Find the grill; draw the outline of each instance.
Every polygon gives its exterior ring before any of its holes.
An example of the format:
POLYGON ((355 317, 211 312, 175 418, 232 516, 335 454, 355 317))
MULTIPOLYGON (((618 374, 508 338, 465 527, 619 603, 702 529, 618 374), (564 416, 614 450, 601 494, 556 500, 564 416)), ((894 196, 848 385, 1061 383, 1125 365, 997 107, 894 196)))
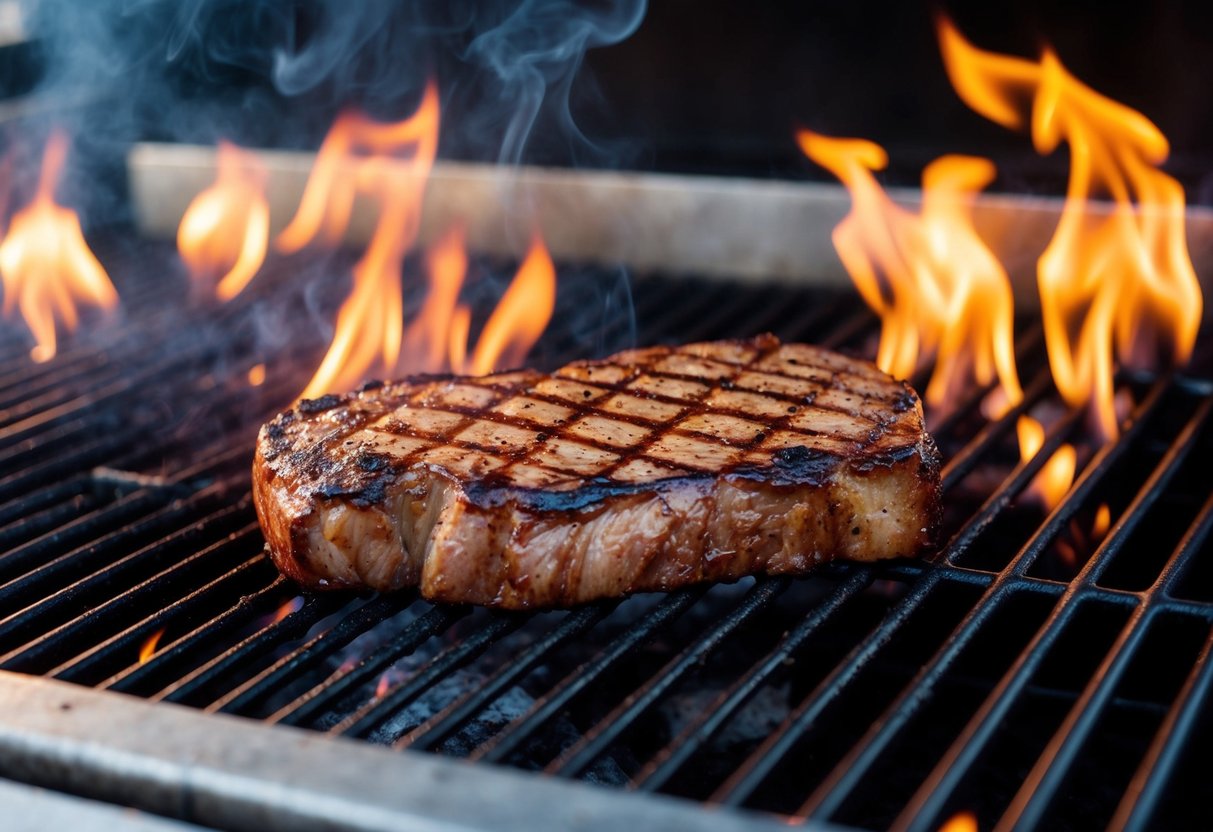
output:
MULTIPOLYGON (((123 321, 94 323, 47 365, 31 365, 17 333, 5 338, 0 386, 0 670, 0 774, 223 828, 329 828, 331 809, 300 796, 330 777, 351 793, 342 825, 386 829, 434 812, 454 824, 531 828, 537 817, 601 826, 754 828, 792 819, 860 829, 937 829, 958 811, 974 812, 982 828, 1208 827, 1213 811, 1196 783, 1210 730, 1213 493, 1206 473, 1213 392, 1205 354, 1183 375, 1122 374, 1117 383, 1129 408, 1121 438, 1099 446, 1084 442, 1082 415, 1062 408, 1048 378, 1040 331, 1027 329, 1017 348, 1027 388, 1023 404, 993 423, 980 414, 981 389, 932 427, 945 458, 945 544, 929 561, 828 565, 806 579, 761 579, 530 615, 428 605, 415 595, 300 594, 269 565, 250 502, 248 470, 256 428, 301 389, 327 341, 309 310, 335 307, 344 287, 318 277, 349 272, 344 254, 319 266, 281 260, 234 303, 200 313, 171 248, 119 231, 97 249, 124 298, 123 321), (1080 473, 1065 500, 1047 514, 1025 492, 1051 452, 1069 440, 1078 444, 1080 473), (1042 453, 1019 465, 1013 442, 1016 418, 1030 407, 1055 413, 1042 453), (222 753, 233 783, 197 773, 208 753, 169 739, 178 730, 243 748, 222 753), (201 718, 83 689, 120 693, 243 720, 201 718), (412 766, 391 795, 366 793, 377 769, 397 774, 412 766), (194 762, 190 783, 171 787, 155 764, 194 762), (718 809, 636 796, 616 797, 608 789, 675 796, 718 809), (433 807, 456 793, 442 778, 462 780, 461 806, 433 807), (266 383, 251 385, 247 371, 260 362, 269 367, 266 383), (435 769, 434 755, 467 759, 472 765, 435 769), (516 779, 493 780, 502 766, 534 772, 516 779), (286 809, 272 789, 293 783, 286 809), (589 780, 596 789, 568 787, 560 780, 589 780), (1105 505, 1111 526, 1093 532, 1105 505), (361 743, 313 742, 317 734, 361 743)), ((564 266, 553 325, 534 354, 546 366, 628 345, 749 335, 761 331, 869 355, 878 324, 849 291, 658 276, 626 280, 599 268, 564 266)), ((485 261, 467 291, 489 297, 508 267, 485 261)))

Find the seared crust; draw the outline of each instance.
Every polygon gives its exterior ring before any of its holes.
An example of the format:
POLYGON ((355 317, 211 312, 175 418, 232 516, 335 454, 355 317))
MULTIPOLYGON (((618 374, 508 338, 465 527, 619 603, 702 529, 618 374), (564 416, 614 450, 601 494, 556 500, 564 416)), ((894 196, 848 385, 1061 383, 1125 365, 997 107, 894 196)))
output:
POLYGON ((417 584, 428 599, 516 608, 566 605, 598 598, 760 573, 800 573, 833 558, 867 560, 916 554, 932 542, 939 516, 939 458, 913 390, 862 361, 765 335, 753 339, 631 350, 601 361, 575 362, 549 375, 526 370, 475 378, 425 376, 367 386, 354 393, 301 402, 262 428, 254 464, 254 498, 271 556, 282 573, 310 587, 366 587, 386 591, 417 584))

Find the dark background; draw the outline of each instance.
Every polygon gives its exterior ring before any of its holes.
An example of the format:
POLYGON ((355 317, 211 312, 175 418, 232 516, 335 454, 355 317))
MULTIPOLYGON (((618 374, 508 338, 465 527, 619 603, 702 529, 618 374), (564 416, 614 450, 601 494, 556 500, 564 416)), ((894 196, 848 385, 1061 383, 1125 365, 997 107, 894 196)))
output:
MULTIPOLYGON (((537 64, 546 75, 546 98, 517 160, 529 163, 824 180, 827 176, 802 159, 791 138, 796 126, 876 140, 890 151, 889 184, 915 184, 925 163, 946 152, 989 155, 1000 164, 996 191, 1059 193, 1068 163, 1064 151, 1038 158, 1026 137, 988 122, 962 105, 945 76, 935 39, 933 16, 945 11, 978 47, 1034 58, 1046 42, 1053 45, 1068 68, 1092 87, 1147 114, 1173 142, 1169 170, 1186 185, 1191 202, 1213 203, 1213 4, 1197 2, 1119 4, 1095 2, 874 3, 820 0, 792 3, 654 0, 629 38, 572 57, 537 64)), ((82 166, 108 161, 115 172, 130 141, 147 139, 211 143, 222 136, 250 146, 316 147, 341 107, 356 105, 386 120, 411 113, 426 76, 437 76, 444 101, 442 157, 500 161, 505 130, 518 108, 501 81, 467 55, 475 35, 509 20, 532 1, 361 3, 214 0, 75 3, 70 0, 40 0, 30 13, 35 42, 6 54, 0 76, 8 95, 35 94, 62 102, 88 102, 54 117, 68 120, 82 166), (343 27, 351 31, 349 51, 313 83, 284 84, 274 71, 275 52, 301 53, 343 27)), ((550 0, 572 9, 524 21, 511 36, 538 43, 561 21, 623 5, 615 0, 550 0)), ((36 159, 40 138, 25 154, 36 159)))

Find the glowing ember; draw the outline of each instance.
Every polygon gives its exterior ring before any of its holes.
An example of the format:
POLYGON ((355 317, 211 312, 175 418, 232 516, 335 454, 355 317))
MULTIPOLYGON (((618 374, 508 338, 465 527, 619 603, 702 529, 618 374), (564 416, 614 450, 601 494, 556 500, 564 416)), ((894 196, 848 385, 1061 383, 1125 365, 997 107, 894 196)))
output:
POLYGON ((265 258, 269 235, 269 206, 265 195, 266 171, 258 157, 222 140, 218 147, 218 170, 216 182, 197 196, 188 207, 179 226, 177 238, 178 249, 195 281, 209 285, 213 280, 215 296, 224 302, 232 299, 244 289, 260 268, 265 258))
POLYGON ((152 634, 144 643, 140 648, 139 657, 139 664, 144 664, 150 660, 156 651, 160 640, 166 630, 162 628, 152 634))
POLYGON ((374 695, 374 699, 380 699, 387 694, 391 687, 392 683, 390 671, 385 671, 380 677, 377 683, 374 695))
POLYGON ((885 150, 867 140, 827 138, 802 129, 797 136, 804 154, 839 177, 852 196, 852 211, 833 232, 834 246, 865 301, 883 320, 877 364, 900 379, 911 376, 922 359, 936 356, 935 368, 925 396, 934 407, 949 407, 972 378, 984 386, 997 378, 1006 407, 1013 406, 1023 398, 1014 359, 1012 296, 1007 274, 972 226, 971 207, 974 195, 994 178, 995 170, 989 160, 951 155, 934 161, 924 172, 922 212, 915 214, 893 203, 872 174, 888 165, 885 150))
POLYGON ((264 363, 258 363, 249 369, 247 376, 248 382, 252 387, 260 386, 265 382, 266 376, 266 368, 264 363))
POLYGON ((1034 145, 1041 154, 1053 152, 1063 140, 1070 146, 1072 160, 1067 195, 1058 229, 1038 263, 1038 277, 1050 364, 1059 391, 1072 406, 1092 405, 1094 421, 1105 438, 1116 437, 1118 429, 1114 405, 1113 354, 1126 364, 1151 363, 1161 352, 1182 363, 1190 355, 1201 319, 1202 297, 1185 241, 1183 191, 1179 183, 1156 167, 1169 155, 1168 141, 1153 123, 1139 113, 1097 93, 1073 77, 1049 48, 1037 62, 977 50, 946 20, 940 20, 939 35, 947 71, 958 93, 975 111, 1011 129, 1029 126, 1034 145), (1093 199, 1112 199, 1099 209, 1093 199))
POLYGON ((474 375, 486 374, 498 368, 518 366, 545 329, 554 310, 556 287, 555 269, 547 250, 539 238, 535 237, 528 253, 511 284, 487 322, 474 351, 468 371, 474 375))
POLYGON ((35 362, 43 362, 53 358, 57 350, 56 321, 73 331, 78 323, 77 301, 110 310, 118 303, 118 296, 106 273, 85 242, 77 213, 54 203, 54 189, 66 159, 67 137, 57 130, 50 136, 45 150, 37 192, 32 202, 14 215, 8 234, 0 245, 0 276, 4 291, 3 311, 6 316, 19 309, 37 344, 29 353, 35 362))
POLYGON ((306 397, 355 386, 378 360, 387 371, 395 368, 400 353, 403 325, 401 262, 416 238, 427 175, 436 154, 439 118, 437 90, 431 83, 413 116, 395 124, 379 124, 349 112, 338 119, 322 146, 296 217, 278 238, 279 249, 295 251, 319 236, 334 245, 344 233, 356 194, 362 193, 374 199, 380 208, 377 224, 366 252, 353 269, 354 288, 339 311, 333 341, 318 370, 302 395, 306 397))
POLYGON ((960 812, 947 821, 940 829, 940 832, 978 832, 979 829, 976 817, 972 812, 960 812))

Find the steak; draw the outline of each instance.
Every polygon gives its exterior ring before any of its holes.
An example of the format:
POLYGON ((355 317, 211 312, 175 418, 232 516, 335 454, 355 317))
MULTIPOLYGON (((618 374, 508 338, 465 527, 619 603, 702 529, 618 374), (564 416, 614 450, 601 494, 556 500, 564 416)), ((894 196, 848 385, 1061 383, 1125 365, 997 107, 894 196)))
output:
POLYGON ((525 369, 480 377, 421 376, 300 402, 261 429, 254 464, 254 499, 271 558, 282 572, 306 587, 396 589, 416 585, 427 599, 516 609, 557 606, 755 574, 798 574, 830 559, 872 560, 918 554, 932 542, 939 516, 940 464, 915 391, 866 362, 766 335, 751 339, 629 350, 603 360, 574 362, 550 374, 525 369))

